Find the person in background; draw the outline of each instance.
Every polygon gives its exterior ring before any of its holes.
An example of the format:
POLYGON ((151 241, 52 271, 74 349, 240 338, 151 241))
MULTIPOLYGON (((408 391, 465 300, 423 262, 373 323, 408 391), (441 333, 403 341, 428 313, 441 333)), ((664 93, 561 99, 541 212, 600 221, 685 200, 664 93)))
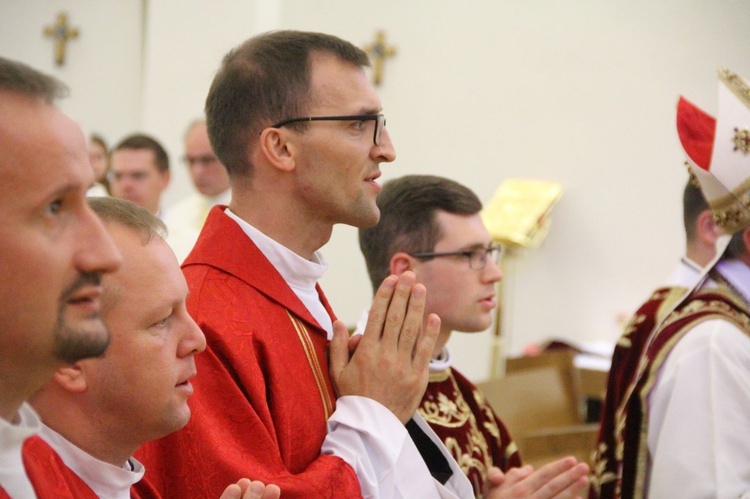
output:
POLYGON ((170 183, 169 157, 166 151, 160 143, 152 137, 144 134, 134 134, 125 138, 113 148, 111 155, 111 172, 110 187, 112 195, 117 198, 129 200, 146 209, 154 215, 163 220, 166 214, 161 205, 161 196, 170 183))
POLYGON ((718 224, 727 233, 717 242, 717 255, 684 298, 677 302, 646 341, 640 360, 615 415, 614 463, 604 462, 605 472, 598 480, 602 497, 747 497, 750 493, 750 373, 750 154, 750 85, 736 74, 722 68, 720 72, 718 115, 715 119, 684 98, 680 98, 677 109, 677 130, 691 173, 697 180, 718 224))
POLYGON ((646 343, 656 327, 677 302, 682 299, 698 280, 704 267, 710 263, 716 254, 716 241, 724 233, 714 219, 710 208, 695 178, 691 176, 686 183, 683 193, 683 222, 685 233, 685 253, 664 285, 653 291, 649 299, 639 307, 627 324, 615 347, 609 372, 605 399, 603 404, 594 467, 597 471, 589 491, 589 498, 612 497, 615 482, 606 478, 615 476, 616 471, 613 467, 618 461, 615 454, 617 433, 617 412, 624 400, 626 392, 638 370, 638 365, 646 343))
POLYGON ((94 182, 87 192, 87 197, 101 197, 110 195, 108 175, 109 171, 109 156, 108 147, 103 137, 97 134, 91 134, 89 138, 89 146, 88 155, 90 163, 94 171, 94 182))
POLYGON ((47 482, 31 482, 22 463, 22 443, 39 430, 38 416, 25 401, 63 365, 103 354, 109 342, 109 333, 100 315, 102 276, 119 268, 121 256, 98 218, 86 203, 86 191, 93 182, 93 172, 87 156, 86 140, 80 127, 55 107, 54 101, 68 92, 59 81, 24 64, 0 57, 0 256, 0 410, 0 497, 25 498, 57 493, 47 482))
POLYGON ((175 252, 179 261, 183 261, 194 245, 202 228, 209 211, 214 205, 228 205, 231 197, 231 192, 228 173, 214 153, 209 140, 205 119, 199 119, 190 124, 184 137, 185 149, 184 161, 187 165, 191 180, 197 192, 196 192, 168 207, 165 222, 169 230, 167 241, 175 252))

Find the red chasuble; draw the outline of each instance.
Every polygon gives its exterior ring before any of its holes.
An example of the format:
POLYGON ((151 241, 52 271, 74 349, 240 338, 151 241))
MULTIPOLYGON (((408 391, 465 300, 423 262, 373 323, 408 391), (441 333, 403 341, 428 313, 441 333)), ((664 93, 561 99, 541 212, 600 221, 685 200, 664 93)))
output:
POLYGON ((632 383, 637 371, 640 358, 646 343, 654 329, 682 296, 687 292, 686 288, 678 287, 665 287, 655 290, 651 296, 635 313, 627 325, 614 350, 609 374, 605 400, 602 410, 598 441, 589 491, 590 499, 615 497, 617 469, 616 445, 617 431, 615 420, 617 412, 625 401, 625 394, 632 383))
MULTIPOLYGON (((718 290, 698 291, 683 302, 660 325, 649 345, 641 345, 646 364, 640 376, 635 370, 629 374, 629 382, 619 387, 621 400, 612 418, 614 437, 610 436, 599 444, 593 483, 602 498, 619 498, 644 497, 647 474, 648 452, 647 439, 648 421, 647 400, 660 369, 674 345, 699 322, 712 319, 722 319, 734 324, 750 336, 750 313, 740 300, 721 285, 718 290)), ((637 360, 629 365, 637 369, 637 360)))
MULTIPOLYGON (((235 222, 222 212, 225 207, 214 207, 193 250, 182 266, 189 286, 188 310, 206 335, 207 350, 196 357, 198 373, 194 383, 195 393, 189 400, 193 416, 185 428, 163 439, 144 445, 137 454, 147 469, 145 477, 165 497, 219 497, 226 487, 243 477, 279 485, 284 497, 330 497, 361 498, 359 482, 353 469, 339 457, 319 454, 327 431, 327 421, 335 406, 335 397, 330 380, 327 356, 327 335, 276 270, 235 222)), ((334 317, 322 291, 318 289, 322 302, 334 317)))
POLYGON ((418 409, 420 414, 429 424, 455 459, 472 484, 476 496, 480 498, 489 467, 495 466, 504 471, 521 465, 521 460, 516 446, 503 423, 498 418, 482 393, 467 379, 455 369, 449 368, 444 371, 430 374, 430 379, 425 393, 418 409))
POLYGON ((161 499, 162 497, 154 487, 148 482, 144 478, 131 487, 131 499, 161 499))
POLYGON ((66 466, 56 452, 40 437, 34 436, 25 441, 23 447, 23 462, 30 480, 39 499, 57 499, 64 498, 87 499, 97 499, 97 496, 81 478, 66 466))

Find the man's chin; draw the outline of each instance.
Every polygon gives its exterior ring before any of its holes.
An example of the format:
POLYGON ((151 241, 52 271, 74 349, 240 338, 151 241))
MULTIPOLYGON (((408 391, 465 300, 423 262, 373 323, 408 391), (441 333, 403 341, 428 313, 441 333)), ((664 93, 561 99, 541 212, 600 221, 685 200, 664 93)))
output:
POLYGON ((110 336, 108 329, 100 319, 89 319, 74 325, 64 324, 57 328, 55 334, 55 355, 58 360, 67 363, 74 363, 83 359, 102 356, 109 344, 110 336))

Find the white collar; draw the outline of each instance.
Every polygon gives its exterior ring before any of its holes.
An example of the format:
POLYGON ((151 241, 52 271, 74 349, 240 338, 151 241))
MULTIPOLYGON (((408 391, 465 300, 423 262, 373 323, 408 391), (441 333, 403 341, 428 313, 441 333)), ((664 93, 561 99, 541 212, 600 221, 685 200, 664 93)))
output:
POLYGON ((115 499, 130 499, 130 487, 142 479, 145 471, 143 465, 132 457, 120 467, 99 460, 74 445, 52 429, 42 424, 40 435, 55 451, 60 457, 67 467, 77 474, 98 496, 115 499))
POLYGON ((36 413, 27 403, 23 403, 17 412, 17 422, 12 423, 0 417, 0 483, 5 491, 12 497, 34 497, 33 487, 26 474, 22 458, 22 445, 26 439, 38 433, 41 423, 36 413))
POLYGON ((314 252, 312 260, 307 260, 269 237, 242 219, 227 208, 225 214, 236 221, 245 234, 250 238, 291 287, 307 290, 314 290, 317 282, 324 274, 328 267, 327 263, 319 251, 314 252))
POLYGON ((731 259, 723 259, 716 264, 715 268, 721 276, 725 278, 736 291, 740 293, 746 304, 750 304, 750 267, 738 259, 731 259))
POLYGON ((452 361, 450 354, 446 346, 444 346, 440 354, 435 358, 431 358, 429 366, 430 373, 435 373, 444 371, 451 367, 452 361))

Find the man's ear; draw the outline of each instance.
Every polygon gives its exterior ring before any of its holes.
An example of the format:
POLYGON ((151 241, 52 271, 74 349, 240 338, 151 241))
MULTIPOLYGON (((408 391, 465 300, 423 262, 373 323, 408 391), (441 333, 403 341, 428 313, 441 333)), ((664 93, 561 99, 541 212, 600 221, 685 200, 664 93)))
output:
POLYGON ((288 130, 268 127, 261 134, 256 148, 262 155, 273 167, 283 171, 292 171, 295 166, 294 154, 295 148, 290 140, 291 136, 288 130))
POLYGON ((87 388, 87 383, 85 373, 85 369, 78 363, 72 365, 63 367, 57 370, 54 374, 52 378, 55 382, 67 391, 75 393, 83 393, 87 388))
POLYGON ((404 252, 399 252, 394 254, 390 261, 390 272, 391 274, 399 276, 408 270, 412 270, 414 265, 414 258, 404 252))
POLYGON ((712 211, 708 208, 699 214, 696 220, 696 228, 698 236, 704 243, 710 246, 714 246, 718 237, 722 235, 723 232, 713 219, 712 211))

